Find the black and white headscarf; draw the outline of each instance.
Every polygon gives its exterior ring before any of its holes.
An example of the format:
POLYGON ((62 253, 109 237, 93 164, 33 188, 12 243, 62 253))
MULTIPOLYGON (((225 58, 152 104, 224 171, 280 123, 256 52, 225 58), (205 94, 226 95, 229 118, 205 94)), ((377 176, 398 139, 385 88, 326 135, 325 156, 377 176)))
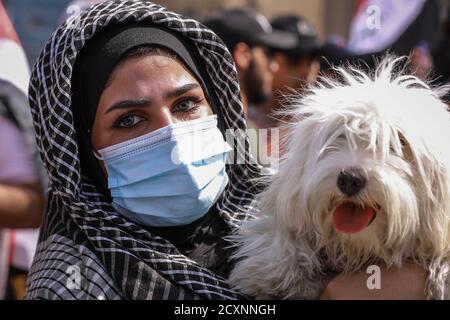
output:
MULTIPOLYGON (((73 66, 77 55, 88 40, 105 27, 113 24, 142 21, 170 29, 193 42, 212 80, 223 116, 226 129, 245 130, 246 126, 243 116, 236 71, 231 56, 222 42, 214 33, 196 21, 179 15, 146 0, 126 0, 122 1, 106 1, 93 6, 77 17, 73 17, 55 31, 34 66, 32 73, 29 96, 39 149, 50 179, 48 207, 35 258, 29 277, 26 298, 31 299, 240 299, 240 295, 229 288, 225 280, 192 258, 183 254, 170 242, 153 234, 116 213, 87 177, 81 175, 79 153, 71 108, 71 81, 73 66)), ((258 166, 248 163, 226 166, 230 182, 215 206, 219 216, 230 229, 238 226, 240 221, 249 218, 246 211, 258 190, 253 180, 261 175, 258 166)), ((248 140, 244 143, 238 138, 234 152, 247 152, 248 140)))

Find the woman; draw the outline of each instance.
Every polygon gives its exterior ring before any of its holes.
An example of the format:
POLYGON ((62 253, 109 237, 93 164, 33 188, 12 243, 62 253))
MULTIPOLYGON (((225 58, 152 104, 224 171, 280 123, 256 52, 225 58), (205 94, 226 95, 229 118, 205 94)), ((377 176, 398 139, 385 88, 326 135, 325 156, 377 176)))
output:
MULTIPOLYGON (((50 187, 47 213, 28 283, 26 299, 235 299, 241 296, 228 288, 224 280, 229 271, 227 244, 223 239, 239 221, 247 217, 243 211, 258 190, 251 181, 259 176, 259 168, 250 164, 226 166, 226 173, 220 169, 221 161, 228 150, 223 144, 226 129, 245 129, 235 69, 229 53, 214 34, 194 20, 184 18, 148 1, 108 1, 96 5, 56 30, 34 67, 30 88, 30 100, 41 152, 50 177, 50 187), (166 167, 173 162, 167 155, 167 148, 155 145, 155 135, 163 135, 178 146, 180 159, 205 160, 198 168, 181 168, 181 173, 166 167), (186 137, 202 138, 203 131, 215 151, 196 150, 193 155, 184 147, 189 141, 186 137), (127 156, 141 148, 151 148, 156 152, 127 156), (199 194, 198 199, 186 199, 185 193, 199 194), (162 170, 171 174, 160 176, 162 170), (125 155, 125 161, 115 161, 125 155)), ((237 151, 244 152, 239 142, 237 151)))

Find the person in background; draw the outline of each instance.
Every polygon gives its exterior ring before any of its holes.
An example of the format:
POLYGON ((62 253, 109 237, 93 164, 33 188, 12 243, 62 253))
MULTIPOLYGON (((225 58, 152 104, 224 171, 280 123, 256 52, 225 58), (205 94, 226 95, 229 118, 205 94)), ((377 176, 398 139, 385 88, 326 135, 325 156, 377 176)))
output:
POLYGON ((293 15, 281 15, 273 19, 271 23, 274 30, 289 32, 296 36, 298 40, 297 46, 287 49, 272 49, 273 60, 278 64, 278 70, 274 73, 273 82, 273 93, 269 101, 254 109, 249 111, 249 118, 260 128, 280 127, 281 122, 273 112, 282 109, 286 102, 284 97, 294 94, 301 94, 302 89, 309 84, 314 83, 318 74, 320 67, 317 57, 318 51, 320 46, 314 29, 304 17, 293 15))
POLYGON ((258 109, 272 98, 274 74, 278 72, 279 65, 272 57, 272 51, 277 50, 291 50, 297 47, 297 37, 290 33, 273 29, 266 17, 248 8, 237 8, 219 11, 207 18, 203 23, 213 30, 224 42, 232 54, 238 73, 244 112, 246 118, 251 151, 257 162, 265 167, 272 166, 272 158, 278 155, 278 148, 272 147, 272 141, 279 145, 278 134, 270 131, 261 131, 259 124, 254 122, 252 115, 256 113, 258 109), (277 150, 272 153, 272 149, 277 150))
POLYGON ((228 9, 217 12, 205 19, 204 24, 216 33, 225 43, 232 55, 235 62, 238 73, 245 115, 248 114, 252 108, 256 108, 261 104, 267 102, 271 97, 273 89, 273 75, 278 71, 278 64, 271 58, 271 50, 287 50, 295 48, 297 44, 297 39, 290 33, 274 30, 270 24, 266 17, 248 8, 237 8, 233 9, 228 9))
POLYGON ((0 4, 0 299, 20 299, 24 296, 26 277, 33 257, 38 235, 38 228, 40 224, 44 207, 43 184, 44 179, 40 169, 40 161, 38 157, 26 93, 28 85, 29 72, 26 58, 17 35, 1 3, 0 4))

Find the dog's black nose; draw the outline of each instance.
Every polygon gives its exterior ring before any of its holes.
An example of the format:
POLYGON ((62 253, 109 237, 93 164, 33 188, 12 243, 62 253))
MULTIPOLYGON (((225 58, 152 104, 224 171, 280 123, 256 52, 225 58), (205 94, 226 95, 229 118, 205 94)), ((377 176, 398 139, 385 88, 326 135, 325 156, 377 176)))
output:
POLYGON ((339 173, 337 181, 337 185, 341 192, 348 196, 352 196, 356 194, 365 187, 367 180, 366 176, 363 170, 359 168, 350 168, 344 170, 339 173))

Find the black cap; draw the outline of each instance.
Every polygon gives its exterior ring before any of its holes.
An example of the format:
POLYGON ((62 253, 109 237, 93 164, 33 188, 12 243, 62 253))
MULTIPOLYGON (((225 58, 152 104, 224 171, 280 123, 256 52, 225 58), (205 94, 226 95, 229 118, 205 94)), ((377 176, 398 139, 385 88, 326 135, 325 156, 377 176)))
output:
POLYGON ((250 46, 259 45, 263 45, 273 49, 288 50, 297 46, 297 38, 290 33, 274 30, 270 24, 266 17, 248 8, 237 8, 233 9, 228 9, 219 11, 207 18, 203 23, 216 33, 224 42, 231 51, 237 43, 244 42, 250 46))
POLYGON ((273 28, 280 31, 289 32, 296 36, 297 40, 297 46, 291 49, 287 50, 281 50, 285 53, 295 58, 300 57, 304 55, 315 54, 317 53, 320 46, 318 42, 316 32, 314 28, 304 17, 296 15, 282 15, 274 18, 271 23, 273 28))

